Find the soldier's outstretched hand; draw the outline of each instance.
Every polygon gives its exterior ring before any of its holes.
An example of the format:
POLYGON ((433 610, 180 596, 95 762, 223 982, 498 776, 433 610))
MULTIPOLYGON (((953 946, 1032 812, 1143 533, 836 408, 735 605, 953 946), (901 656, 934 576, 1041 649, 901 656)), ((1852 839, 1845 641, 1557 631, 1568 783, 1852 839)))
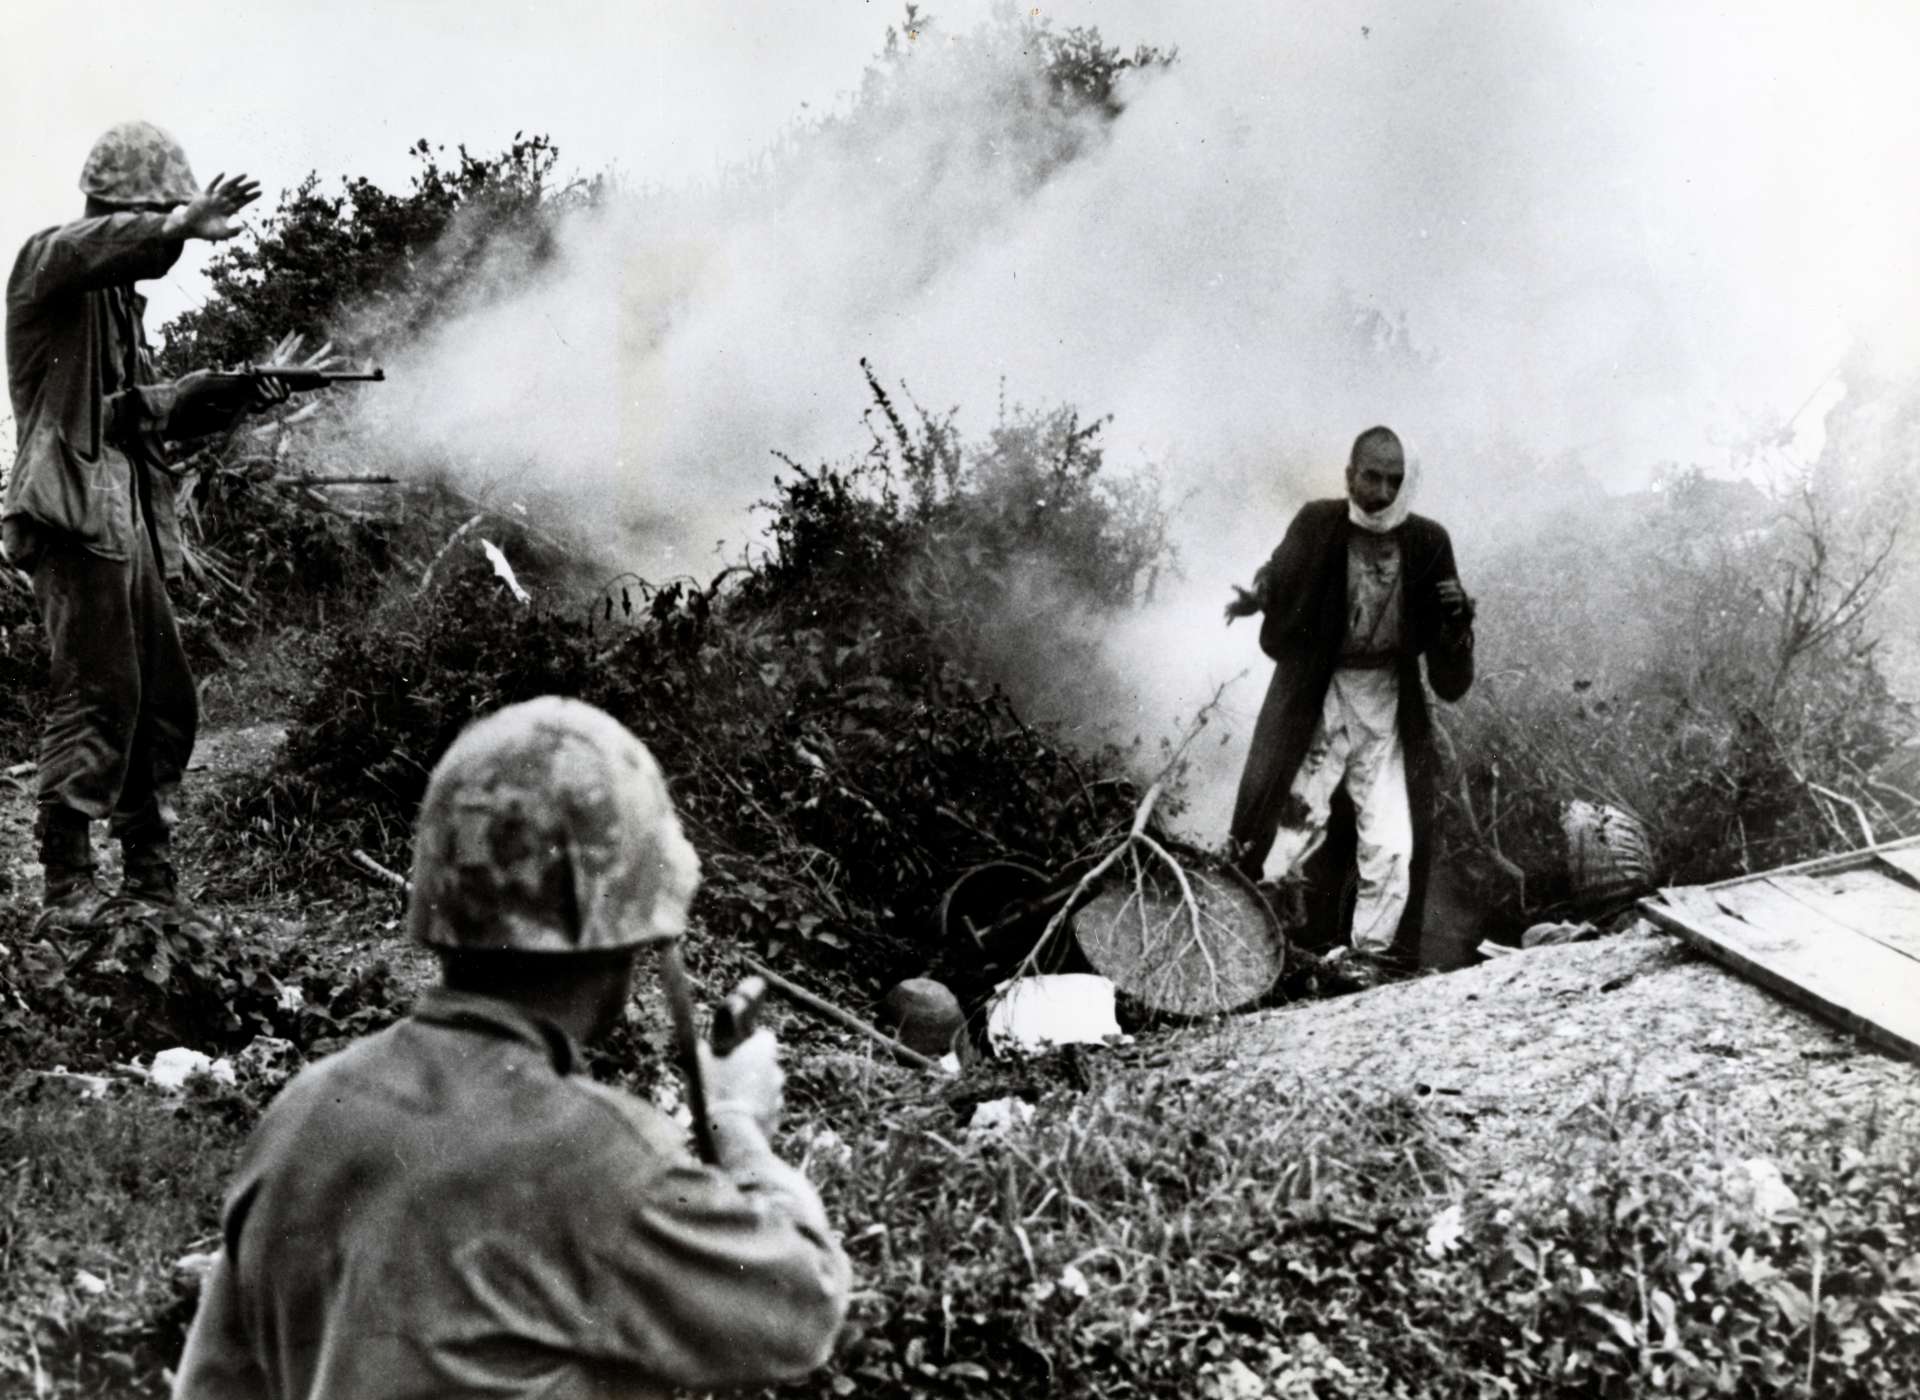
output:
POLYGON ((709 1115, 718 1118, 736 1110, 752 1118, 764 1133, 770 1135, 777 1126, 783 1101, 784 1073, 778 1062, 778 1043, 771 1031, 760 1029, 725 1056, 714 1056, 705 1044, 700 1046, 701 1067, 709 1115))
POLYGON ((169 217, 170 231, 179 237, 221 241, 233 238, 240 232, 240 226, 234 221, 239 211, 256 200, 260 194, 259 183, 242 174, 229 178, 222 173, 218 175, 191 201, 174 209, 169 217))

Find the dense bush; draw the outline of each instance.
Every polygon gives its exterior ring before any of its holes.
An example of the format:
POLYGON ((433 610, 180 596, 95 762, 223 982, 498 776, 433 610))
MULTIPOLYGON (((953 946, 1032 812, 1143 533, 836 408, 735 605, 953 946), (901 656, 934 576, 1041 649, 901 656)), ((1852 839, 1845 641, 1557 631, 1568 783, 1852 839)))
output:
POLYGON ((506 150, 492 157, 475 157, 462 145, 446 165, 444 149, 421 139, 410 150, 420 165, 406 194, 392 194, 362 177, 347 179, 338 195, 325 193, 316 174, 308 174, 250 234, 217 251, 207 270, 212 292, 205 304, 167 322, 161 364, 172 375, 203 366, 257 360, 289 330, 333 336, 343 349, 369 353, 418 331, 430 320, 512 285, 551 257, 557 213, 598 198, 600 182, 552 183, 558 152, 546 136, 517 134, 506 150))
POLYGON ((789 468, 776 484, 764 557, 712 579, 651 582, 623 574, 564 607, 518 605, 480 561, 448 569, 423 598, 396 594, 367 625, 342 631, 276 773, 231 814, 238 836, 316 861, 356 844, 403 862, 413 812, 432 764, 467 721, 500 705, 550 692, 581 697, 622 718, 649 743, 675 782, 676 799, 709 868, 704 905, 713 924, 758 943, 787 939, 828 965, 857 937, 860 964, 872 974, 907 973, 941 957, 932 912, 950 881, 974 864, 1003 858, 1058 872, 1129 820, 1136 795, 1109 755, 1077 757, 1051 736, 1024 724, 1005 695, 951 642, 980 628, 1004 602, 979 589, 950 604, 928 599, 923 571, 954 551, 991 551, 980 574, 1026 561, 1069 560, 1095 605, 1130 596, 1132 575, 1163 563, 1164 518, 1110 504, 1142 497, 1104 495, 1091 431, 1071 427, 1063 510, 1004 533, 1008 501, 1029 485, 999 466, 1019 451, 1035 461, 1067 418, 1031 414, 1005 423, 984 452, 967 452, 942 429, 952 455, 937 492, 921 489, 913 435, 877 439, 874 453, 849 467, 789 468))
POLYGON ((286 1040, 303 1055, 319 1055, 394 1019, 406 1009, 405 993, 384 961, 355 966, 334 950, 314 948, 297 936, 267 947, 254 930, 223 932, 197 922, 169 927, 151 916, 116 920, 85 939, 36 939, 17 925, 6 937, 7 956, 0 964, 0 1072, 17 1073, 37 1064, 98 1065, 123 1061, 183 1043, 212 1052, 239 1050, 260 1035, 286 1040))
POLYGON ((1646 834, 1657 881, 1671 884, 1709 881, 1899 834, 1902 827, 1865 779, 1869 768, 1904 737, 1911 719, 1881 677, 1875 604, 1888 579, 1899 537, 1897 520, 1848 521, 1813 481, 1775 492, 1678 473, 1652 495, 1600 503, 1543 528, 1481 569, 1480 678, 1464 704, 1441 715, 1452 763, 1446 791, 1454 849, 1507 907, 1529 914, 1572 898, 1561 818, 1574 799, 1606 804, 1629 815, 1646 834))

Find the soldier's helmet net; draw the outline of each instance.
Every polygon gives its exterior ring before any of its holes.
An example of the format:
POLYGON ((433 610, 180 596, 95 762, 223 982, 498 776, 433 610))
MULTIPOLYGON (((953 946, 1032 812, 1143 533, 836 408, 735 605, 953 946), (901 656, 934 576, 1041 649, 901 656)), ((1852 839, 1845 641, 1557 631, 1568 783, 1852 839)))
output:
POLYGON ((434 948, 559 953, 609 952, 679 937, 699 878, 699 860, 681 828, 661 771, 641 741, 607 713, 579 701, 546 697, 507 707, 469 726, 448 750, 430 777, 416 831, 410 930, 418 941, 434 948))
POLYGON ((113 126, 95 142, 83 167, 79 187, 88 197, 115 206, 176 205, 192 201, 199 189, 183 148, 171 134, 147 121, 128 121, 113 126))

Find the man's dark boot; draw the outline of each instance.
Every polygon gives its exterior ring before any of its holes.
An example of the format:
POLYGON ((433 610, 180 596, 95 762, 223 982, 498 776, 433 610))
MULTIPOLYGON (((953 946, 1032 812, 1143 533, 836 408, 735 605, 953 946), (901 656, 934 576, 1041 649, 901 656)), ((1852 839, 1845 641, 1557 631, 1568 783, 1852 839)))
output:
POLYGON ((35 921, 36 932, 91 929, 110 898, 97 882, 90 838, 90 821, 85 815, 63 807, 42 807, 38 819, 41 858, 44 869, 43 909, 35 921))
POLYGON ((178 906, 178 875, 170 857, 170 846, 164 838, 156 842, 123 842, 123 865, 122 896, 162 908, 173 908, 178 906))

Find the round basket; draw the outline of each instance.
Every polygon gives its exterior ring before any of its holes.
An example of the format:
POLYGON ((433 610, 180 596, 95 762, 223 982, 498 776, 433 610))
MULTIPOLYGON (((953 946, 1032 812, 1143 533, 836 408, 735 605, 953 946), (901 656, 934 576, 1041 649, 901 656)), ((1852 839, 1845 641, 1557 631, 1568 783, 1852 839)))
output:
POLYGON ((1286 942, 1272 910, 1245 877, 1230 868, 1186 867, 1191 905, 1171 871, 1155 861, 1114 880, 1074 915, 1075 936, 1089 963, 1124 992, 1151 1009, 1181 1016, 1200 1016, 1240 1009, 1270 991, 1285 970, 1286 942))

